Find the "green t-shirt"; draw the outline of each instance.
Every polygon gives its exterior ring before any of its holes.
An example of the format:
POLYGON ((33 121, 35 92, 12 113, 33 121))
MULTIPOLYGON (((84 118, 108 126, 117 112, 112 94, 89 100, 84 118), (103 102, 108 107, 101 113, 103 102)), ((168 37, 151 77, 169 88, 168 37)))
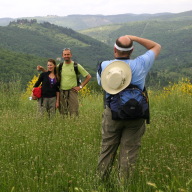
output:
MULTIPOLYGON (((77 86, 77 81, 76 74, 74 70, 74 64, 73 60, 70 64, 65 64, 64 62, 62 67, 61 74, 61 80, 60 89, 64 90, 68 90, 76 86, 77 86)), ((78 65, 78 72, 84 77, 85 77, 89 74, 79 63, 78 65)))

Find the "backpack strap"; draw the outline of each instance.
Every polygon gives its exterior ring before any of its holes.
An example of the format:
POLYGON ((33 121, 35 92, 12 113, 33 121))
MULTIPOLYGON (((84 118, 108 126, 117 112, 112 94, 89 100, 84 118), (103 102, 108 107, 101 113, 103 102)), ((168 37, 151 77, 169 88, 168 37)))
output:
POLYGON ((74 64, 74 70, 77 76, 78 72, 78 65, 75 61, 74 64))
POLYGON ((99 64, 98 62, 97 69, 98 73, 101 78, 102 67, 101 66, 102 62, 100 62, 99 64))
POLYGON ((78 87, 81 83, 79 79, 79 75, 78 66, 77 62, 74 62, 74 70, 76 74, 77 84, 78 87))
POLYGON ((143 93, 147 99, 148 105, 149 106, 148 109, 149 107, 148 114, 148 118, 146 120, 146 124, 150 124, 150 109, 149 100, 148 93, 146 87, 144 87, 143 92, 143 93))
POLYGON ((63 63, 62 61, 59 65, 58 70, 59 76, 61 76, 61 72, 63 64, 63 63))
MULTIPOLYGON (((106 92, 107 91, 103 90, 103 105, 105 110, 106 106, 107 104, 108 106, 108 102, 109 98, 107 101, 106 96, 106 92)), ((97 65, 97 71, 100 77, 101 77, 102 67, 101 66, 102 62, 98 62, 97 65)))
POLYGON ((63 62, 62 62, 60 63, 59 64, 59 65, 57 69, 57 79, 60 87, 61 76, 61 72, 63 64, 63 62))

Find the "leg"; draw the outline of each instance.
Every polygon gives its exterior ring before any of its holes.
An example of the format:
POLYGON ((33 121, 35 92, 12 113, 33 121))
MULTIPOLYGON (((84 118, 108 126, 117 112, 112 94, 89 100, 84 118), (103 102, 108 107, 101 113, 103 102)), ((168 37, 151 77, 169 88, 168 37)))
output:
POLYGON ((48 106, 49 104, 49 111, 48 109, 49 117, 50 117, 54 116, 56 111, 56 97, 52 97, 47 99, 49 100, 48 106))
POLYGON ((121 122, 117 121, 113 121, 111 117, 111 112, 109 108, 107 107, 104 112, 103 114, 102 129, 102 142, 101 151, 98 164, 98 172, 102 179, 107 179, 110 173, 115 156, 116 155, 120 140, 121 136, 121 131, 120 126, 121 122))
POLYGON ((38 99, 38 110, 40 115, 44 115, 47 110, 47 103, 46 98, 42 98, 38 99))
POLYGON ((120 145, 120 154, 119 159, 120 173, 120 177, 127 178, 128 178, 131 171, 136 161, 140 146, 141 146, 141 139, 145 131, 145 123, 143 119, 138 119, 140 120, 135 120, 125 121, 125 127, 123 130, 120 145))
POLYGON ((79 105, 78 98, 78 93, 72 90, 71 91, 70 89, 68 102, 69 106, 69 112, 71 116, 78 116, 79 105))
POLYGON ((59 110, 60 114, 64 115, 68 115, 68 101, 69 91, 60 90, 60 103, 59 110))
POLYGON ((111 171, 112 167, 116 154, 119 144, 117 143, 118 144, 110 145, 102 145, 99 159, 98 164, 98 171, 101 178, 105 180, 108 178, 111 171))

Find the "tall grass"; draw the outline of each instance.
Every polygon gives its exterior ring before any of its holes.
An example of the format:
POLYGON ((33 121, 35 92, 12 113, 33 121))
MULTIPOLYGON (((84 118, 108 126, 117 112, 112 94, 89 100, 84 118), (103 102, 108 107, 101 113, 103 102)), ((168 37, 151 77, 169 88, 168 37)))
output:
POLYGON ((54 118, 50 120, 45 117, 38 116, 36 111, 37 107, 36 101, 30 101, 20 97, 19 88, 19 83, 6 85, 1 82, 0 87, 7 90, 0 93, 0 155, 0 192, 74 192, 78 191, 83 192, 144 192, 192 192, 192 186, 192 127, 191 113, 192 105, 192 96, 188 93, 174 90, 155 92, 150 92, 151 118, 151 124, 147 126, 147 130, 142 141, 142 145, 134 174, 130 179, 127 185, 119 184, 117 177, 117 164, 115 164, 110 178, 111 184, 107 186, 100 181, 96 173, 97 162, 100 149, 101 133, 101 118, 103 109, 102 94, 93 93, 80 98, 80 114, 78 118, 62 118, 58 112, 54 118))

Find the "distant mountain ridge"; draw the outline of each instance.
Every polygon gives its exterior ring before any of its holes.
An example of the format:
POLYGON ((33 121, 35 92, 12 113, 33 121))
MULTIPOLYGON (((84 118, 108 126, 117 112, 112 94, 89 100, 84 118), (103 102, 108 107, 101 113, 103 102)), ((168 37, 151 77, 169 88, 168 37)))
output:
POLYGON ((6 26, 12 21, 13 21, 17 19, 9 18, 0 18, 0 26, 6 26))
POLYGON ((183 17, 192 14, 192 10, 187 12, 179 13, 170 13, 144 14, 134 14, 126 13, 128 14, 108 15, 76 15, 60 16, 52 15, 44 16, 26 17, 14 19, 10 18, 0 18, 0 26, 4 26, 8 25, 10 21, 14 21, 18 19, 35 19, 40 23, 45 22, 49 22, 49 23, 64 27, 72 28, 74 30, 80 30, 101 26, 115 24, 120 24, 130 22, 140 21, 144 21, 152 19, 164 19, 168 18, 169 19, 177 17, 177 16, 181 18, 183 14, 183 17))

